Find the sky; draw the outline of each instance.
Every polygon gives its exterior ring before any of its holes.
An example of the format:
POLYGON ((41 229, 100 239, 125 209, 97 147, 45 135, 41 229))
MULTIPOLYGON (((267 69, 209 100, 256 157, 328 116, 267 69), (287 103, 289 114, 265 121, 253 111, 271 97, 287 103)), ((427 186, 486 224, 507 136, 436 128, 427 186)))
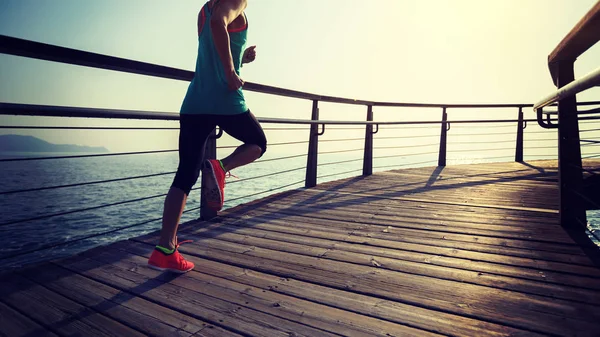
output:
MULTIPOLYGON (((594 4, 595 0, 250 0, 247 11, 249 23, 249 45, 257 45, 257 61, 242 68, 242 78, 247 81, 326 95, 381 101, 437 103, 534 103, 554 90, 547 66, 547 56, 594 4)), ((193 0, 0 0, 0 34, 189 70, 195 66, 197 42, 196 24, 197 14, 204 2, 193 0)), ((6 102, 178 112, 188 83, 0 55, 0 101, 6 102)), ((17 133, 35 135, 51 142, 107 147, 112 151, 166 149, 176 147, 176 132, 146 132, 20 131, 17 133)), ((259 117, 310 118, 311 102, 246 92, 249 107, 259 117)), ((0 116, 0 125, 148 125, 177 126, 173 123, 83 120, 0 116)), ((321 118, 327 119, 364 120, 366 108, 322 103, 321 118)), ((440 118, 437 111, 409 109, 388 109, 378 108, 375 120, 420 119, 440 118)), ((576 78, 596 69, 600 56, 600 45, 596 45, 576 62, 576 78)), ((579 100, 600 100, 599 87, 577 96, 579 100)), ((456 117, 490 114, 486 111, 471 112, 456 117)), ((515 118, 514 113, 502 111, 509 118, 515 118)), ((275 140, 286 136, 272 135, 275 140)))

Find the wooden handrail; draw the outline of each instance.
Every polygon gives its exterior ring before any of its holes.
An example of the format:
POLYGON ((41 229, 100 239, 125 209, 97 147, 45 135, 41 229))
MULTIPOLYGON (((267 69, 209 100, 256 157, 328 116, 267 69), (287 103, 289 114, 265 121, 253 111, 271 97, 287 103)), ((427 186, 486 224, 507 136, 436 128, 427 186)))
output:
MULTIPOLYGON (((12 37, 0 34, 0 54, 5 54, 82 66, 168 79, 184 81, 191 81, 194 75, 193 71, 185 70, 111 56, 100 54, 12 37)), ((328 96, 281 88, 255 83, 245 82, 244 90, 286 97, 325 102, 356 105, 391 107, 448 108, 515 108, 532 106, 532 104, 454 104, 420 103, 378 102, 356 99, 328 96)))
POLYGON ((582 54, 600 40, 600 0, 592 8, 577 24, 565 37, 557 46, 548 57, 549 68, 555 85, 559 86, 557 80, 558 74, 558 63, 563 62, 573 62, 582 54))

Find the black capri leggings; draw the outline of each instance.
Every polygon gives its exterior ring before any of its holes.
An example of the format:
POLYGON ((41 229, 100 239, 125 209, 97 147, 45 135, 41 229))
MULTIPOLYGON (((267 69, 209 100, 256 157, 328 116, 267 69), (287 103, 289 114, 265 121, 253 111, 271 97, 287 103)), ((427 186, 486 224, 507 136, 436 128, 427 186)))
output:
POLYGON ((251 144, 259 146, 262 149, 261 156, 265 153, 267 140, 263 130, 256 118, 249 110, 245 113, 232 115, 184 114, 180 114, 179 155, 179 165, 172 186, 180 189, 188 195, 198 179, 204 158, 205 152, 205 148, 208 137, 215 127, 219 126, 224 132, 246 144, 251 144))

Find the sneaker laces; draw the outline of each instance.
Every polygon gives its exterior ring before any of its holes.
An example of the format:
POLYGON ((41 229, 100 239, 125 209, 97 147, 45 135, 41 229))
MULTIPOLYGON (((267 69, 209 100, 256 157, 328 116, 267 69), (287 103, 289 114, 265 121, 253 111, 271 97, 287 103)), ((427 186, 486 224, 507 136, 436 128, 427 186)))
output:
POLYGON ((229 171, 228 170, 225 174, 225 178, 229 178, 233 177, 234 178, 239 179, 239 177, 233 174, 229 171))
MULTIPOLYGON (((233 177, 234 178, 239 179, 239 177, 233 174, 229 171, 228 171, 226 172, 225 173, 225 179, 233 177)), ((226 181, 224 181, 224 186, 226 185, 226 181)))
POLYGON ((180 246, 184 244, 193 242, 193 240, 183 240, 185 241, 179 242, 177 243, 175 247, 175 249, 176 251, 179 247, 180 246))

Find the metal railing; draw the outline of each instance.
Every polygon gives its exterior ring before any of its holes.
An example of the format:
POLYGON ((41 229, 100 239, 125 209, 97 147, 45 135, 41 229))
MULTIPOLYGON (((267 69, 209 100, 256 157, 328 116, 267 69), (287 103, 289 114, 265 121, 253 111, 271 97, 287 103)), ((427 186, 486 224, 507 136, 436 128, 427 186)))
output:
MULTIPOLYGON (((524 129, 537 119, 525 119, 523 109, 533 106, 529 104, 435 104, 379 102, 318 95, 246 82, 243 90, 312 101, 311 120, 271 118, 259 118, 260 122, 266 125, 265 130, 271 132, 295 130, 308 132, 308 139, 272 143, 268 146, 308 145, 308 152, 261 160, 256 163, 268 163, 276 161, 287 161, 306 157, 306 166, 295 167, 230 182, 235 184, 304 171, 304 179, 292 182, 288 180, 284 185, 254 192, 244 196, 227 200, 229 203, 302 185, 307 188, 314 187, 320 179, 357 173, 367 176, 373 173, 373 169, 383 169, 432 164, 446 166, 448 153, 465 153, 469 151, 448 149, 448 139, 454 129, 464 126, 478 125, 478 129, 498 129, 498 124, 515 127, 517 132, 457 133, 457 139, 515 134, 517 139, 504 141, 503 144, 514 142, 514 147, 494 148, 489 151, 511 151, 510 156, 494 156, 487 159, 513 159, 519 162, 523 161, 524 151, 524 129), (441 114, 439 120, 383 121, 374 121, 375 107, 419 108, 437 108, 441 114), (366 117, 364 121, 335 121, 319 119, 319 102, 325 102, 365 106, 366 117), (516 118, 499 119, 449 120, 448 113, 451 109, 515 109, 516 118), (321 140, 330 130, 364 130, 364 137, 321 140), (424 139, 426 143, 401 146, 374 146, 375 141, 408 139, 424 139), (396 135, 399 129, 431 128, 438 127, 439 133, 411 136, 396 135), (320 156, 355 152, 362 152, 362 157, 319 163, 320 156), (330 151, 319 151, 319 146, 334 143, 362 142, 362 146, 330 151), (399 158, 417 158, 413 161, 394 164, 373 165, 375 160, 399 158), (319 168, 325 169, 333 166, 344 166, 341 172, 319 174, 319 168), (397 154, 376 156, 373 151, 399 150, 397 154), (377 136, 381 132, 394 132, 393 136, 377 136), (362 162, 362 168, 346 167, 362 162), (269 125, 290 125, 286 127, 269 128, 269 125), (413 150, 407 153, 404 149, 413 150)), ((123 72, 187 81, 193 77, 193 73, 188 71, 23 40, 0 35, 0 53, 123 72)), ((0 115, 7 115, 105 119, 178 121, 179 113, 157 112, 23 104, 0 103, 0 115)), ((19 224, 45 219, 163 198, 165 193, 150 196, 113 202, 7 221, 0 224, 0 230, 19 224)), ((0 191, 0 196, 111 183, 173 175, 174 171, 133 176, 40 187, 31 187, 0 191)), ((141 222, 67 240, 39 245, 31 249, 0 256, 0 261, 78 242, 132 228, 142 226, 161 219, 150 219, 141 222)), ((165 150, 129 152, 104 154, 1 159, 0 163, 24 161, 77 159, 95 157, 143 155, 176 152, 174 148, 165 150)), ((178 127, 110 127, 96 126, 90 127, 13 125, 0 127, 6 129, 89 130, 178 130, 178 127)), ((217 149, 230 149, 234 146, 217 146, 217 142, 223 133, 215 131, 207 145, 206 158, 216 158, 217 149)), ((200 218, 209 219, 215 215, 201 201, 201 206, 187 209, 186 214, 200 210, 200 218)), ((600 104, 600 102, 587 102, 580 105, 600 104)), ((461 141, 449 144, 460 145, 461 141)))
MULTIPOLYGON (((600 109, 596 108, 586 111, 578 111, 578 105, 576 99, 576 94, 600 84, 600 67, 576 81, 574 74, 574 63, 576 59, 600 40, 600 0, 594 6, 567 35, 552 52, 548 58, 548 64, 552 79, 558 89, 534 105, 534 110, 537 114, 538 122, 541 127, 558 129, 558 145, 560 204, 560 220, 562 225, 566 227, 587 227, 586 208, 593 208, 600 209, 600 197, 593 200, 593 191, 586 191, 584 184, 581 145, 579 125, 581 120, 592 120, 598 117, 590 115, 600 114, 600 109), (542 110, 549 105, 558 102, 558 112, 546 113, 542 110), (551 115, 557 115, 558 123, 553 123, 549 120, 551 115)), ((587 142, 595 142, 595 140, 583 140, 587 142)))

